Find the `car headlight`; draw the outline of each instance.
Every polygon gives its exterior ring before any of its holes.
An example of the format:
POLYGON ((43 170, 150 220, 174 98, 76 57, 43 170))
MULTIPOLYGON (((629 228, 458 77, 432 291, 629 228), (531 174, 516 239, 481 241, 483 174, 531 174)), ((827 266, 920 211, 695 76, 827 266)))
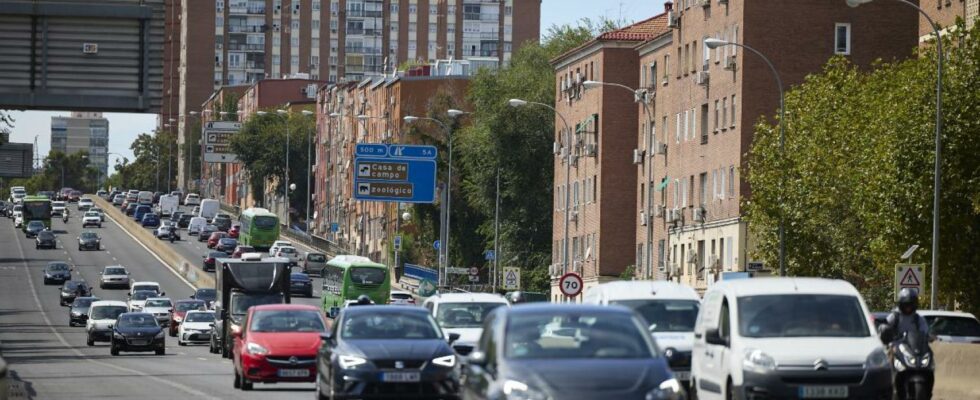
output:
POLYGON ((432 363, 441 366, 449 368, 455 367, 456 363, 456 355, 449 355, 447 356, 439 357, 432 360, 432 363))
POLYGON ((888 357, 886 353, 881 348, 877 348, 867 357, 866 364, 867 368, 872 368, 876 369, 883 368, 887 368, 889 363, 888 357))
POLYGON ((126 338, 121 334, 119 333, 114 331, 113 333, 113 337, 116 339, 120 340, 124 340, 126 338))
POLYGON ((679 382, 676 379, 672 378, 664 381, 656 388, 646 394, 646 400, 678 400, 684 398, 684 393, 679 382))
POLYGON ((750 370, 764 373, 770 371, 775 370, 776 366, 776 362, 772 357, 760 350, 756 349, 746 349, 743 360, 743 368, 750 370))
POLYGON ((76 317, 80 317, 82 315, 81 313, 76 311, 72 311, 71 314, 71 316, 76 317))
POLYGON ((165 336, 165 332, 162 330, 155 335, 155 339, 163 339, 165 336))
POLYGON ((264 347, 256 343, 252 342, 248 342, 246 345, 246 351, 251 354, 260 355, 268 354, 268 350, 264 347))
POLYGON ((502 390, 508 400, 545 400, 550 398, 543 393, 531 387, 525 383, 520 381, 507 379, 504 383, 502 390))
POLYGON ((360 365, 366 364, 367 360, 360 357, 343 355, 338 358, 339 364, 342 369, 352 369, 360 365))
POLYGON ((931 360, 932 353, 931 352, 923 355, 921 359, 921 362, 920 366, 923 367, 932 367, 931 360))

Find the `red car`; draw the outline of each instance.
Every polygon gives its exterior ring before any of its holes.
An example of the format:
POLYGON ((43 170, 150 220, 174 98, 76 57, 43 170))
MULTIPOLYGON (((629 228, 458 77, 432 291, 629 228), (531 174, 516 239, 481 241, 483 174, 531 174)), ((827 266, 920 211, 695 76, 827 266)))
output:
POLYGON ((214 232, 209 237, 207 241, 207 248, 211 249, 215 248, 219 240, 228 236, 228 234, 224 232, 214 232))
POLYGON ((242 245, 238 245, 235 249, 231 256, 231 258, 241 258, 242 254, 245 253, 253 252, 257 251, 252 246, 242 245))
POLYGON ((207 311, 207 305, 203 300, 187 299, 176 301, 171 311, 171 315, 169 327, 169 334, 171 337, 175 337, 178 331, 179 326, 188 311, 207 311))
POLYGON ((240 225, 234 225, 229 229, 228 233, 228 237, 237 239, 239 237, 240 229, 240 225))
POLYGON ((251 390, 254 382, 268 383, 285 382, 315 382, 317 373, 317 356, 322 334, 326 331, 326 322, 317 307, 310 305, 287 304, 256 305, 249 309, 240 332, 232 332, 233 340, 233 362, 235 370, 234 387, 244 390, 251 390))

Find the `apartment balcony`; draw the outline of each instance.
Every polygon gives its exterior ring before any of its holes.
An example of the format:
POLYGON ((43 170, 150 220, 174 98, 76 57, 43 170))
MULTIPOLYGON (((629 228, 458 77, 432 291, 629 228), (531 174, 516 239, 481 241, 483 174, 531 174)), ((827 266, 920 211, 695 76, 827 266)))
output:
POLYGON ((481 32, 480 34, 480 38, 483 39, 487 39, 492 40, 499 39, 499 32, 481 32))
POLYGON ((265 44, 253 44, 235 43, 231 43, 227 46, 227 50, 232 51, 260 52, 265 52, 265 44))
POLYGON ((244 67, 245 66, 241 63, 228 63, 227 66, 228 70, 242 70, 244 67))
POLYGON ((267 26, 263 24, 264 25, 231 25, 227 26, 228 32, 231 33, 265 33, 267 29, 267 26))
POLYGON ((246 10, 246 14, 251 15, 265 15, 266 11, 266 7, 248 7, 246 10))
POLYGON ((346 10, 346 16, 349 18, 383 18, 383 11, 377 11, 355 10, 346 10))
POLYGON ((359 54, 368 54, 381 55, 382 48, 378 47, 356 46, 350 46, 344 48, 346 55, 359 54))
POLYGON ((248 61, 246 64, 245 69, 249 72, 263 71, 265 70, 265 66, 264 62, 260 62, 248 61))

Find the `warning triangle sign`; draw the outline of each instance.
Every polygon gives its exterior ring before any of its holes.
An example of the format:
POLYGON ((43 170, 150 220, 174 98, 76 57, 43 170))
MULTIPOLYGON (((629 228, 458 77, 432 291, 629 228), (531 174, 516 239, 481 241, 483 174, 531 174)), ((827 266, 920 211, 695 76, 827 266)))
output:
POLYGON ((900 281, 900 286, 905 287, 909 286, 916 287, 920 286, 920 282, 913 269, 908 268, 900 281))

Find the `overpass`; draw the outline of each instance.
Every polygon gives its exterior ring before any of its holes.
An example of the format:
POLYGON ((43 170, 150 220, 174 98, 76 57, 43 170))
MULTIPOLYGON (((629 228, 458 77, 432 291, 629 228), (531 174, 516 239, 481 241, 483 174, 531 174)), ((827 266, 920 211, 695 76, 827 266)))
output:
POLYGON ((164 33, 164 0, 0 0, 0 109, 60 110, 158 113, 161 101, 164 33))

